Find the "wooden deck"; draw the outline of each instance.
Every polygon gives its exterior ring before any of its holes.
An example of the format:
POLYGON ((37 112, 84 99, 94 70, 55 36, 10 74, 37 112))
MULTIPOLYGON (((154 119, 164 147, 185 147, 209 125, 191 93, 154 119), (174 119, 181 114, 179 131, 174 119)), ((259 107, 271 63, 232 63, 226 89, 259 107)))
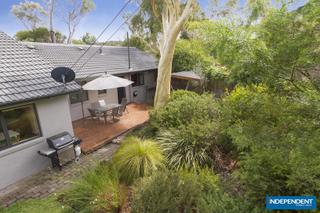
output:
POLYGON ((123 116, 116 121, 112 121, 112 119, 108 119, 107 125, 103 121, 93 120, 91 118, 87 118, 79 120, 73 122, 74 134, 82 140, 81 147, 83 152, 86 153, 94 151, 98 149, 107 143, 111 142, 111 140, 126 132, 143 124, 149 120, 148 106, 139 104, 130 104, 127 106, 129 113, 125 112, 123 116))

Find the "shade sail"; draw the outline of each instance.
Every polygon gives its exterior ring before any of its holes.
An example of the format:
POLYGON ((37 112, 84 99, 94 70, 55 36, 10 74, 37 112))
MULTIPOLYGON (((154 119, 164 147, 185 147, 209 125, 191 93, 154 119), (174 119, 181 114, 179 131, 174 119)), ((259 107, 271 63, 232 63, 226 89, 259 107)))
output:
POLYGON ((100 90, 113 89, 121 87, 125 87, 131 85, 133 82, 129 80, 111 75, 109 74, 105 74, 85 84, 82 88, 85 90, 100 90))

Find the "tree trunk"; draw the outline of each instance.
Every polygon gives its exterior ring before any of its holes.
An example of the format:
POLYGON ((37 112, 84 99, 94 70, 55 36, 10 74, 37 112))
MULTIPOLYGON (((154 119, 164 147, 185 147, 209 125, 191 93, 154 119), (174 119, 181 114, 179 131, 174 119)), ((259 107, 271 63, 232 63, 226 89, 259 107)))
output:
POLYGON ((172 65, 174 52, 176 44, 176 41, 179 33, 177 30, 173 30, 172 32, 171 30, 171 35, 168 35, 166 43, 163 47, 163 51, 160 50, 160 58, 158 66, 158 71, 157 86, 154 103, 155 108, 161 107, 164 106, 169 99, 170 97, 171 83, 172 65))
POLYGON ((181 2, 178 0, 172 1, 168 0, 164 0, 165 7, 164 7, 161 15, 162 17, 162 37, 159 42, 160 58, 158 66, 158 75, 156 91, 154 102, 154 106, 156 109, 165 105, 170 98, 171 80, 172 67, 173 57, 178 36, 184 24, 192 12, 195 4, 195 0, 188 0, 181 14, 181 2))
POLYGON ((76 26, 71 26, 71 23, 69 23, 69 32, 67 42, 67 44, 71 44, 72 43, 72 39, 74 35, 76 26))
POLYGON ((56 43, 56 38, 55 33, 53 27, 53 22, 54 8, 55 0, 50 0, 49 5, 49 11, 48 15, 49 19, 49 24, 50 38, 52 43, 56 43))

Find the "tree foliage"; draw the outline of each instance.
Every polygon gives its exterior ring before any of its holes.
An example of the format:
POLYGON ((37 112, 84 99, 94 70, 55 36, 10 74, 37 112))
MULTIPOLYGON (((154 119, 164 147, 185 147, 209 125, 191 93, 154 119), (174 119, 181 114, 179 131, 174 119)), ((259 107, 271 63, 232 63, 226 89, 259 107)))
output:
POLYGON ((213 61, 212 57, 210 57, 209 53, 205 50, 208 50, 204 47, 202 42, 196 40, 180 39, 177 43, 176 49, 174 54, 173 63, 173 72, 186 71, 190 71, 194 70, 200 72, 204 70, 211 65, 213 61))
POLYGON ((63 9, 64 13, 63 12, 62 17, 63 21, 67 24, 69 35, 68 33, 67 43, 70 44, 71 42, 77 27, 79 24, 82 18, 90 12, 95 9, 95 5, 93 0, 72 0, 65 2, 67 3, 63 5, 63 9))
POLYGON ((227 68, 230 72, 230 78, 233 82, 245 84, 258 83, 264 83, 273 88, 278 89, 283 89, 290 85, 299 90, 303 90, 307 87, 319 90, 319 81, 317 67, 319 64, 319 49, 320 45, 319 40, 319 3, 316 1, 311 1, 302 8, 296 11, 288 12, 285 6, 279 9, 269 9, 266 15, 261 20, 261 22, 255 25, 245 26, 217 21, 203 21, 190 23, 188 28, 191 38, 203 41, 205 46, 210 48, 210 54, 216 59, 218 63, 227 68))
POLYGON ((132 47, 135 47, 141 50, 146 50, 144 51, 148 50, 147 46, 147 42, 142 38, 137 36, 131 36, 128 42, 128 39, 125 40, 122 44, 122 46, 128 46, 128 45, 132 47))
POLYGON ((169 171, 160 172, 148 178, 144 178, 135 185, 133 192, 132 211, 138 213, 150 213, 148 212, 161 213, 191 212, 196 213, 232 213, 245 212, 260 213, 264 211, 262 209, 258 210, 251 207, 244 200, 240 201, 231 198, 222 191, 219 182, 218 177, 208 170, 203 170, 190 172, 184 171, 179 171, 175 172, 169 171))
POLYGON ((42 24, 42 18, 45 14, 45 10, 44 9, 39 3, 31 1, 25 1, 23 2, 18 3, 20 4, 14 5, 12 6, 11 11, 16 18, 20 20, 27 29, 30 30, 34 29, 38 27, 42 24))
POLYGON ((96 41, 96 37, 95 36, 90 34, 91 33, 86 32, 85 35, 82 36, 81 39, 84 44, 88 44, 88 45, 92 44, 96 41))
MULTIPOLYGON (((51 38, 49 30, 47 28, 39 27, 41 28, 36 28, 32 30, 26 30, 18 31, 15 36, 16 39, 20 41, 40 42, 48 43, 51 42, 51 38)), ((59 43, 64 43, 65 39, 66 41, 66 36, 65 36, 59 32, 55 32, 56 42, 59 43)))
POLYGON ((238 87, 228 96, 223 100, 224 127, 237 146, 242 155, 239 161, 240 168, 236 174, 239 178, 244 187, 247 197, 255 201, 264 201, 266 194, 275 195, 291 195, 314 194, 318 191, 320 186, 319 175, 320 149, 318 141, 320 136, 319 125, 319 120, 320 112, 319 103, 320 99, 318 94, 313 92, 286 96, 280 95, 273 92, 263 86, 253 86, 249 87, 238 87))

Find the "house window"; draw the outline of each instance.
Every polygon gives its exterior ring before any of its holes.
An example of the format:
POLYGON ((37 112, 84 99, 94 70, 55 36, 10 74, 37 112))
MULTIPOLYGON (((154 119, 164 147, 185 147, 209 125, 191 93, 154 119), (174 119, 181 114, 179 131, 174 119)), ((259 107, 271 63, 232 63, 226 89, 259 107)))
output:
POLYGON ((40 128, 35 110, 34 105, 31 104, 29 105, 13 108, 0 111, 0 118, 1 122, 0 129, 0 148, 4 148, 4 147, 13 145, 41 136, 40 128))
POLYGON ((4 148, 7 144, 3 129, 1 125, 0 126, 0 150, 3 146, 4 148))
POLYGON ((74 92, 69 94, 70 102, 71 104, 80 103, 81 101, 85 101, 89 100, 88 95, 88 91, 83 90, 81 91, 74 92))
POLYGON ((105 94, 107 94, 107 90, 98 90, 98 95, 105 94))
POLYGON ((137 74, 132 74, 131 77, 131 81, 135 82, 131 85, 134 87, 136 86, 140 86, 144 85, 144 73, 135 73, 137 74))

